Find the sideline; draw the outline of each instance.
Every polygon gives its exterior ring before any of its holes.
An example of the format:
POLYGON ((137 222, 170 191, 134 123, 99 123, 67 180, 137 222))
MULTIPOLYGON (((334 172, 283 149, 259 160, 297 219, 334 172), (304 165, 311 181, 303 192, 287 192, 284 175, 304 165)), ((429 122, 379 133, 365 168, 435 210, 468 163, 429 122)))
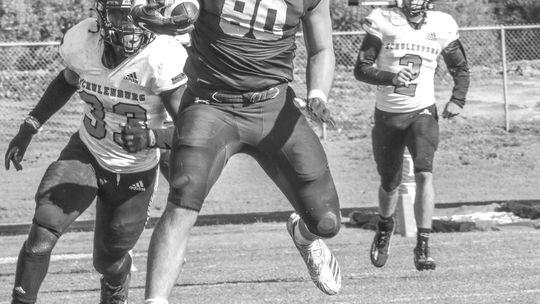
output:
MULTIPOLYGON (((286 222, 292 211, 290 211, 265 212, 245 213, 217 214, 199 215, 195 226, 221 225, 230 224, 246 224, 262 222, 286 222)), ((439 203, 435 204, 435 208, 443 209, 450 208, 456 208, 464 206, 480 206, 494 204, 513 203, 540 204, 540 200, 521 200, 517 201, 492 201, 470 202, 444 203, 439 203)), ((0 225, 0 236, 6 236, 23 235, 28 233, 30 226, 29 222, 22 224, 10 224, 0 225)), ((67 232, 80 232, 93 231, 95 222, 94 220, 82 220, 73 222, 67 232)), ((378 207, 364 207, 362 208, 345 208, 341 209, 343 220, 347 219, 352 212, 373 213, 377 212, 378 207)), ((146 225, 147 230, 153 228, 159 219, 159 217, 150 217, 146 225)))

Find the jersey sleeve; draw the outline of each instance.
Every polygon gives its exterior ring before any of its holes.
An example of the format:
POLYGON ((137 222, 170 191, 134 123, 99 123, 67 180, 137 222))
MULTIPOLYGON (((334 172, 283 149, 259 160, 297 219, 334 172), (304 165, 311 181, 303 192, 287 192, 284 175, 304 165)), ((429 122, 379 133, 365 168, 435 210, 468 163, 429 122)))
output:
POLYGON ((157 94, 182 86, 187 83, 187 77, 183 71, 185 63, 187 59, 187 51, 178 40, 168 36, 161 36, 157 38, 163 40, 153 46, 156 47, 155 52, 152 53, 152 57, 149 62, 152 68, 153 74, 153 80, 151 86, 152 91, 157 94))
POLYGON ((449 44, 458 39, 459 39, 459 28, 455 20, 451 15, 444 13, 440 13, 440 15, 436 17, 439 22, 439 27, 442 32, 442 37, 444 37, 442 48, 446 48, 449 44))
POLYGON ((363 20, 362 24, 362 28, 368 33, 382 40, 382 31, 380 27, 381 18, 382 18, 381 10, 379 8, 375 9, 363 20))
POLYGON ((79 74, 84 68, 85 61, 81 59, 81 53, 85 52, 85 50, 95 44, 90 39, 92 35, 99 35, 97 23, 94 18, 88 18, 75 25, 66 32, 59 47, 59 53, 66 67, 79 74))

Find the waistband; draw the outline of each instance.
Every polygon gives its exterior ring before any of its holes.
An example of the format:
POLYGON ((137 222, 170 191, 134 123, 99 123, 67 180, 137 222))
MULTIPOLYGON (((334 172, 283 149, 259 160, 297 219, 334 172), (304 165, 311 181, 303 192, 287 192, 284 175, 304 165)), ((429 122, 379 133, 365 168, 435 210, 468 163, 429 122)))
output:
POLYGON ((233 92, 220 90, 216 91, 205 88, 199 87, 191 87, 192 92, 200 99, 205 100, 209 102, 224 103, 241 103, 249 103, 253 104, 266 101, 274 98, 283 90, 285 90, 288 84, 287 83, 283 83, 275 86, 270 87, 260 91, 240 92, 233 92))

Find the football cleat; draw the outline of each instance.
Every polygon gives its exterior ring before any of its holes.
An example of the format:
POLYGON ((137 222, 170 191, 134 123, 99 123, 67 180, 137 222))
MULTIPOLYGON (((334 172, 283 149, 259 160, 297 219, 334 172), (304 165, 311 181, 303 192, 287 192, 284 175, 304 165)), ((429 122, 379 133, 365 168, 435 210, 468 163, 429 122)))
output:
POLYGON ((331 252, 322 239, 318 239, 307 245, 300 244, 296 241, 294 232, 298 225, 300 218, 295 212, 288 218, 287 227, 288 232, 292 238, 295 245, 303 259, 308 269, 309 274, 314 284, 323 292, 329 295, 334 295, 338 293, 341 287, 341 274, 339 264, 331 252))
POLYGON ((436 266, 436 264, 434 260, 429 254, 429 247, 426 243, 422 243, 422 245, 421 246, 417 246, 414 250, 414 262, 416 269, 420 271, 427 270, 435 270, 436 266))
POLYGON ((370 255, 370 259, 372 264, 376 267, 383 267, 387 261, 389 256, 392 235, 394 234, 395 228, 395 223, 393 217, 391 217, 391 227, 388 229, 389 225, 386 225, 386 228, 382 225, 380 219, 378 223, 375 236, 371 246, 370 255))
POLYGON ((100 304, 128 304, 128 294, 130 279, 130 275, 129 273, 122 285, 118 286, 112 286, 105 282, 104 278, 101 278, 100 283, 101 281, 101 293, 100 304))

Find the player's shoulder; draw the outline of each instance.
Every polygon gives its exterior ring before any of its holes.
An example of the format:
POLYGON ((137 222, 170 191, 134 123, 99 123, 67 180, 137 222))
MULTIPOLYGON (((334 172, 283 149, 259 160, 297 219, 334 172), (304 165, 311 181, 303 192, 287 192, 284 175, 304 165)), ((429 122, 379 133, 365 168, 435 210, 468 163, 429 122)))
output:
POLYGON ((84 48, 88 44, 94 44, 100 37, 99 31, 99 27, 95 18, 87 18, 70 28, 65 34, 62 40, 61 47, 65 50, 75 50, 84 48))
POLYGON ((440 11, 427 11, 427 15, 426 20, 433 25, 440 28, 454 30, 458 28, 458 26, 453 16, 447 13, 440 11))
POLYGON ((172 36, 166 35, 157 35, 150 43, 145 51, 148 57, 149 64, 158 64, 164 62, 169 62, 175 58, 179 58, 184 61, 187 56, 187 52, 185 48, 179 40, 172 36))
POLYGON ((63 38, 59 49, 61 57, 62 57, 68 66, 73 64, 84 54, 97 54, 94 50, 98 45, 98 42, 100 38, 99 28, 95 18, 87 18, 75 25, 66 32, 63 38))

